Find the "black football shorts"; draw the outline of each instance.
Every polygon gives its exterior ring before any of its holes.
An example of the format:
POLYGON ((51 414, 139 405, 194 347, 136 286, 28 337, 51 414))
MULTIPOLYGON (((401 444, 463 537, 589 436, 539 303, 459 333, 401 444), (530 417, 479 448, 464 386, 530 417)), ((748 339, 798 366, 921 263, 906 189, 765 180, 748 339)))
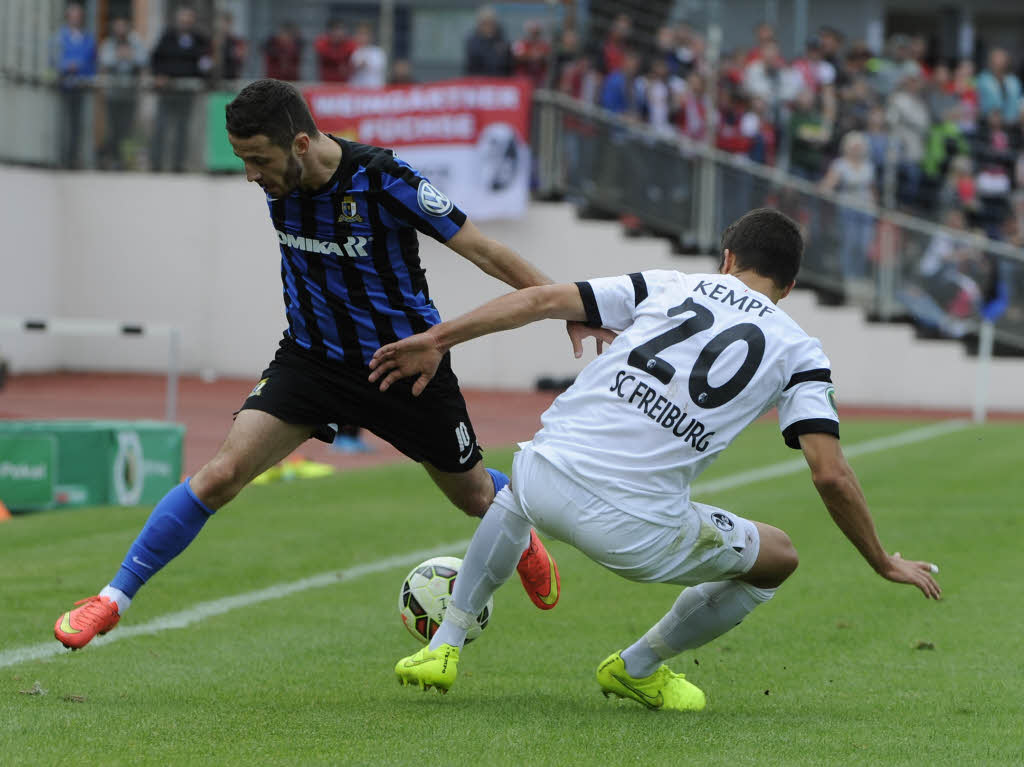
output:
POLYGON ((483 458, 456 378, 451 368, 449 354, 445 355, 433 379, 417 398, 411 395, 413 378, 395 381, 386 392, 380 392, 378 383, 368 382, 369 369, 361 364, 355 365, 323 359, 301 348, 290 339, 285 337, 272 361, 241 407, 266 412, 288 423, 314 426, 313 437, 331 443, 339 425, 359 426, 371 431, 417 462, 427 462, 444 472, 467 472, 483 458))

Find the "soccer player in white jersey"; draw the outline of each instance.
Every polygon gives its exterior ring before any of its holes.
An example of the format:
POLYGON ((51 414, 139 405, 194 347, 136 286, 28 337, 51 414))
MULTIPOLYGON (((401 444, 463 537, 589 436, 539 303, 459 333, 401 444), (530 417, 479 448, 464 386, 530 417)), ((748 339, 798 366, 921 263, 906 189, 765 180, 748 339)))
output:
POLYGON ((596 562, 630 580, 687 586, 668 613, 639 640, 599 664, 596 678, 604 693, 632 699, 652 709, 700 710, 705 706, 704 692, 662 663, 683 651, 695 649, 737 626, 752 609, 769 600, 797 566, 797 553, 784 531, 690 499, 690 484, 747 425, 776 406, 785 444, 803 450, 816 488, 834 521, 878 574, 890 581, 915 585, 929 598, 940 598, 933 565, 888 554, 880 542, 856 476, 843 456, 828 359, 819 344, 776 305, 793 287, 804 245, 796 223, 773 209, 755 209, 724 231, 719 274, 651 271, 578 283, 527 288, 498 298, 461 317, 379 349, 370 367, 384 389, 400 377, 417 376, 413 392, 426 386, 445 351, 457 343, 545 318, 588 321, 620 333, 604 354, 593 360, 542 417, 542 429, 514 458, 511 485, 496 496, 469 546, 443 623, 428 646, 395 665, 400 681, 447 691, 455 679, 465 633, 492 593, 511 576, 532 526, 581 550, 596 562))

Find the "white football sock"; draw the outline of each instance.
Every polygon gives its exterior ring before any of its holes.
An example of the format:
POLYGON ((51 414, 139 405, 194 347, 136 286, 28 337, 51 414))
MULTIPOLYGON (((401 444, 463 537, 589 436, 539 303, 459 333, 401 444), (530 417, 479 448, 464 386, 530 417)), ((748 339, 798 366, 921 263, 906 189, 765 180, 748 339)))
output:
POLYGON ((761 589, 737 580, 701 584, 684 590, 668 613, 638 641, 621 653, 627 672, 635 678, 646 677, 653 673, 662 662, 684 651, 702 646, 738 625, 755 607, 771 599, 777 589, 761 589))
POLYGON ((442 643, 461 648, 464 644, 466 633, 498 587, 507 581, 515 571, 529 540, 531 526, 528 521, 493 503, 476 530, 459 571, 450 603, 444 620, 430 642, 430 649, 437 649, 442 643))
POLYGON ((119 615, 123 615, 126 610, 131 606, 132 598, 119 589, 112 587, 109 584, 101 590, 99 596, 107 597, 116 603, 118 607, 118 611, 119 615))

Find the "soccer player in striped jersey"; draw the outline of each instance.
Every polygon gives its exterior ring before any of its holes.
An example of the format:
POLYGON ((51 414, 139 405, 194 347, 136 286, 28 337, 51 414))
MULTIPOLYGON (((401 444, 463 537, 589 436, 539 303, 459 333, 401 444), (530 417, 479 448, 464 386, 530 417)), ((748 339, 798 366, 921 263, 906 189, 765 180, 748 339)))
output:
MULTIPOLYGON (((434 237, 490 275, 516 288, 546 284, 550 280, 509 248, 485 236, 438 188, 387 149, 352 142, 319 132, 301 94, 290 84, 265 78, 246 86, 226 108, 227 129, 235 154, 243 160, 247 179, 263 188, 280 249, 284 304, 288 325, 275 356, 243 404, 222 447, 209 463, 166 495, 155 508, 110 584, 56 620, 55 637, 75 650, 114 627, 140 587, 192 541, 207 520, 252 480, 312 436, 331 443, 339 424, 366 427, 421 464, 451 502, 468 515, 481 517, 509 478, 485 467, 458 383, 446 357, 430 386, 415 399, 408 384, 384 393, 368 381, 368 364, 378 347, 426 330, 440 322, 418 256, 418 232, 434 237)), ((551 609, 559 599, 559 571, 534 532, 530 534, 519 563, 519 574, 532 601, 541 609, 551 609)), ((596 335, 581 323, 570 323, 569 335, 577 352, 585 336, 596 335)))
POLYGON ((887 580, 916 586, 929 599, 941 596, 932 565, 885 552, 855 474, 843 457, 829 363, 817 339, 810 337, 776 304, 792 290, 804 245, 796 224, 778 211, 758 208, 731 225, 722 236, 723 255, 719 274, 683 274, 672 271, 649 271, 570 284, 535 287, 503 296, 461 317, 379 350, 370 367, 384 390, 411 375, 415 392, 426 386, 443 353, 459 342, 545 318, 584 320, 620 332, 606 353, 591 362, 542 417, 542 429, 514 458, 512 484, 499 494, 471 541, 442 624, 428 646, 394 667, 401 682, 447 690, 454 681, 466 631, 495 589, 511 575, 520 548, 533 526, 574 546, 605 567, 630 580, 687 586, 667 614, 645 635, 599 664, 596 680, 605 694, 632 699, 651 709, 698 710, 705 706, 704 692, 662 663, 683 651, 695 649, 734 628, 757 606, 768 601, 797 567, 797 553, 784 531, 690 499, 690 486, 747 425, 776 406, 784 443, 804 453, 815 487, 837 525, 877 573, 887 580))

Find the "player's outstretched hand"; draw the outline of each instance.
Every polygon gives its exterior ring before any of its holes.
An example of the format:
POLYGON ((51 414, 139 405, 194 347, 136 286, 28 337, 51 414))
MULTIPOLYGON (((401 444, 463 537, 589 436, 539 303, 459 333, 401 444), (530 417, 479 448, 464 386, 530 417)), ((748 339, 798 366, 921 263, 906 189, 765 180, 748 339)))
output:
POLYGON ((419 396, 434 376, 443 356, 430 333, 421 333, 381 347, 375 353, 369 364, 371 371, 369 378, 370 383, 380 380, 380 390, 385 391, 397 380, 413 376, 417 376, 412 386, 412 396, 419 396))
POLYGON ((605 328, 597 328, 591 327, 582 322, 569 320, 566 324, 567 332, 571 340, 575 358, 581 358, 583 351, 583 340, 588 337, 594 337, 596 341, 596 349, 599 356, 602 352, 604 343, 611 343, 617 337, 614 332, 605 328))
POLYGON ((926 598, 937 599, 941 598, 941 589, 933 577, 933 573, 939 572, 937 566, 929 562, 904 560, 899 552, 888 557, 888 565, 878 573, 888 580, 899 583, 904 583, 916 586, 923 592, 926 598))

